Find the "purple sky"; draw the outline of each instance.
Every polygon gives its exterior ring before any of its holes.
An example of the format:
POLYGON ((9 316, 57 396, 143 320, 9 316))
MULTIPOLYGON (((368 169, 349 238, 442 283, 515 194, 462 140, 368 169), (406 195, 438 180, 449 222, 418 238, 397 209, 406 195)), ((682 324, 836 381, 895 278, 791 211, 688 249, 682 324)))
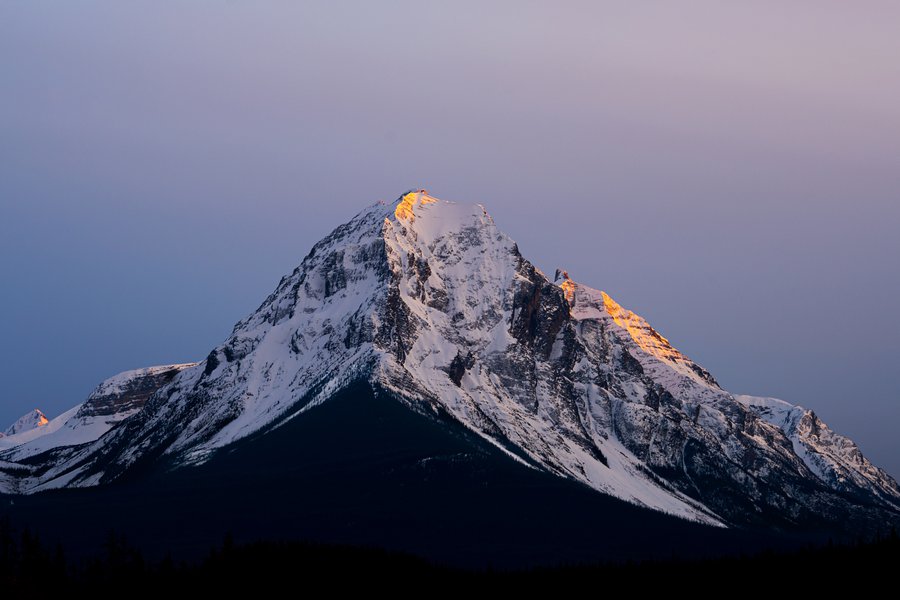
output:
POLYGON ((683 351, 711 370, 731 391, 779 397, 815 409, 833 428, 856 439, 874 461, 900 476, 900 310, 900 6, 895 2, 848 3, 835 1, 483 3, 431 3, 155 2, 0 2, 0 418, 4 425, 36 405, 52 416, 83 400, 97 382, 123 369, 202 358, 296 266, 313 243, 369 203, 420 185, 443 199, 481 202, 537 265, 550 273, 558 266, 644 316, 683 351))

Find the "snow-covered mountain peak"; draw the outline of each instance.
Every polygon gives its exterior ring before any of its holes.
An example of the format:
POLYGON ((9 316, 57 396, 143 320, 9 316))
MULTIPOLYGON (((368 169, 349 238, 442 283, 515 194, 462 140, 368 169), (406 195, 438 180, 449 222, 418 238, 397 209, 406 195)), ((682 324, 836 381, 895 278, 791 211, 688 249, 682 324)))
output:
POLYGON ((442 200, 431 195, 424 189, 408 191, 398 199, 393 210, 393 219, 387 220, 431 241, 448 234, 486 225, 493 226, 493 221, 481 204, 464 203, 442 200))
POLYGON ((12 436, 46 426, 49 421, 43 413, 38 409, 34 409, 21 417, 3 432, 5 436, 12 436))
POLYGON ((430 196, 426 190, 422 189, 408 191, 398 199, 394 212, 397 219, 407 220, 411 221, 415 219, 415 207, 440 202, 437 198, 430 196))
MULTIPOLYGON (((711 524, 828 518, 838 521, 851 512, 847 494, 874 505, 860 520, 900 504, 898 487, 841 439, 796 445, 791 427, 721 389, 708 372, 679 351, 641 317, 617 304, 608 294, 573 281, 566 272, 557 286, 521 254, 515 242, 501 231, 481 205, 441 201, 424 190, 410 190, 393 203, 373 204, 323 238, 252 314, 235 325, 231 335, 194 368, 170 368, 163 382, 149 370, 134 389, 113 380, 100 387, 72 422, 87 417, 112 429, 98 441, 70 450, 66 462, 31 470, 41 475, 15 483, 20 491, 111 482, 147 456, 173 466, 198 465, 238 439, 262 435, 361 382, 412 410, 458 424, 522 462, 633 503, 711 524), (111 425, 106 413, 133 416, 111 425)), ((824 424, 805 413, 796 420, 803 440, 828 438, 824 424)), ((24 459, 25 446, 0 456, 3 460, 24 459)))

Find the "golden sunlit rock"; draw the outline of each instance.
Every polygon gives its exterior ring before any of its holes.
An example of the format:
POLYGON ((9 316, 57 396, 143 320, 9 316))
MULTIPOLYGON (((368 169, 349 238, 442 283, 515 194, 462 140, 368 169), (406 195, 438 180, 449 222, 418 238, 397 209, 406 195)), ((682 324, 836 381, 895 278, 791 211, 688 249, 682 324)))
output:
POLYGON ((669 341, 649 326, 645 320, 631 311, 623 308, 605 292, 601 292, 605 310, 610 314, 616 324, 625 329, 636 343, 645 351, 665 360, 686 360, 685 356, 670 345, 669 341))
POLYGON ((564 280, 560 286, 564 292, 565 298, 569 302, 570 306, 574 305, 575 299, 575 293, 576 285, 570 278, 567 271, 563 271, 562 276, 564 280))
POLYGON ((415 216, 413 208, 417 204, 422 205, 436 203, 436 199, 428 195, 427 190, 420 189, 418 190, 409 192, 402 197, 395 210, 395 216, 401 220, 414 220, 415 216))

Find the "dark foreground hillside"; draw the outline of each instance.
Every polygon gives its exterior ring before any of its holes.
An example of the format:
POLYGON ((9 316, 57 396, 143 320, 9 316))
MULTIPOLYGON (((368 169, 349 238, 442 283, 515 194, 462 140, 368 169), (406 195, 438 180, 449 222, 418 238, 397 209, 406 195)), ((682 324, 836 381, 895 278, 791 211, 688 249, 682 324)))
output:
MULTIPOLYGON (((111 486, 0 498, 0 515, 17 531, 29 530, 29 539, 39 537, 52 565, 58 547, 72 565, 108 552, 110 530, 140 552, 147 564, 157 564, 164 558, 197 563, 228 535, 254 561, 276 549, 245 545, 264 540, 375 548, 453 567, 511 569, 630 560, 695 559, 760 552, 768 548, 789 549, 827 539, 827 535, 757 533, 703 526, 634 506, 522 464, 456 424, 416 414, 390 398, 359 385, 267 434, 237 444, 200 467, 168 471, 162 463, 151 465, 128 480, 111 486)), ((412 559, 331 549, 322 551, 336 560, 385 561, 396 568, 412 559)), ((284 551, 308 559, 318 554, 303 544, 284 551)))

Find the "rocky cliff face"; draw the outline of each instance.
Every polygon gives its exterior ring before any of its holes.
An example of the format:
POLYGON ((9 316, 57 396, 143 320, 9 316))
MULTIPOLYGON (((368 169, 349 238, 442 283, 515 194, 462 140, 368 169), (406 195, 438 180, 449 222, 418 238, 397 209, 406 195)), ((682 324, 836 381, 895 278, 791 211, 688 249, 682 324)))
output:
POLYGON ((101 383, 81 406, 75 416, 77 418, 100 418, 113 417, 117 420, 121 420, 143 408, 147 401, 155 392, 173 379, 181 371, 196 364, 189 364, 158 366, 123 372, 101 383))
POLYGON ((608 295, 565 278, 558 286, 526 260, 480 205, 451 204, 414 190, 391 205, 372 206, 322 240, 251 316, 236 325, 231 336, 196 367, 184 369, 147 400, 145 407, 94 444, 47 468, 39 477, 21 485, 23 490, 52 486, 92 485, 113 480, 139 462, 163 460, 172 465, 195 465, 235 440, 265 432, 327 400, 353 382, 362 381, 420 413, 456 420, 518 460, 617 497, 678 516, 719 525, 766 523, 784 527, 841 521, 859 524, 895 518, 900 493, 894 480, 845 448, 841 460, 825 457, 840 441, 822 445, 824 426, 813 422, 790 430, 721 388, 708 372, 675 349, 643 319, 618 305, 608 295))
POLYGON ((816 476, 830 488, 856 497, 862 501, 870 500, 873 495, 885 503, 900 509, 898 498, 900 491, 896 481, 869 461, 853 441, 832 431, 813 411, 777 399, 738 395, 737 400, 764 420, 778 427, 789 439, 797 455, 816 476))

